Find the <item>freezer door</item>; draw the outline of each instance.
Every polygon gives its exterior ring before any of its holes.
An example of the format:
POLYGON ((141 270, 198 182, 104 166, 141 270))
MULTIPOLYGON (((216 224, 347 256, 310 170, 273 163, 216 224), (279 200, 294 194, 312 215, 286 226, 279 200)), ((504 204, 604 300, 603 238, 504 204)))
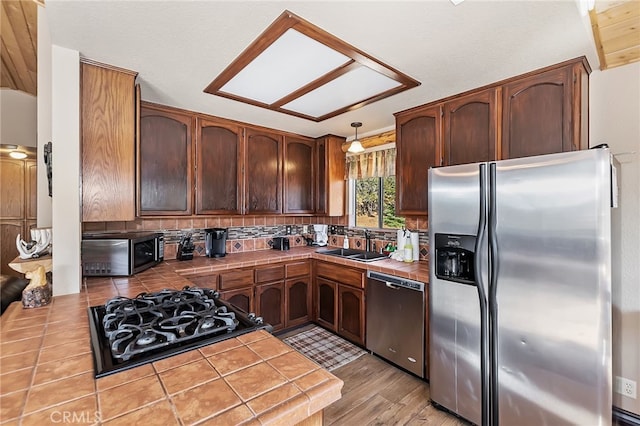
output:
MULTIPOLYGON (((480 310, 478 290, 474 283, 470 284, 455 276, 445 279, 438 278, 436 274, 438 261, 435 249, 436 233, 440 242, 443 235, 463 235, 476 237, 478 231, 480 190, 479 179, 479 164, 472 164, 432 169, 429 173, 429 236, 433 246, 430 252, 429 314, 430 318, 430 360, 429 364, 430 394, 432 401, 477 424, 481 424, 480 310)), ((486 265, 480 272, 486 277, 486 265)), ((480 245, 486 251, 486 241, 480 245)), ((475 256, 487 256, 475 252, 475 256)))
POLYGON ((609 424, 611 419, 611 318, 610 281, 611 271, 610 248, 610 183, 609 150, 599 149, 497 162, 495 176, 496 203, 497 281, 496 293, 497 309, 497 400, 500 425, 609 424))

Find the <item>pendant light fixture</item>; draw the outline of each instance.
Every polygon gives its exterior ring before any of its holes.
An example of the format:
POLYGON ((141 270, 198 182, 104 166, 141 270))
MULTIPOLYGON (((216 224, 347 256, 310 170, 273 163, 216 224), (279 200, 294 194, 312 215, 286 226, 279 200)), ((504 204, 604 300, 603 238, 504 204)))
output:
POLYGON ((353 141, 351 143, 348 149, 348 152, 353 153, 359 153, 364 151, 364 148, 358 138, 357 134, 358 128, 362 126, 362 122, 352 122, 350 126, 355 128, 355 137, 353 141))

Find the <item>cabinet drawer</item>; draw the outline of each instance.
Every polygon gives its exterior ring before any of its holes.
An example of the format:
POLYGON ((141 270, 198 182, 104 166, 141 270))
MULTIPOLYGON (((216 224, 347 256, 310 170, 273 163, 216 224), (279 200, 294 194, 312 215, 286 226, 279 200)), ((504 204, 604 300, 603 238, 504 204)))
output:
POLYGON ((218 276, 217 272, 216 274, 200 275, 186 276, 186 278, 196 286, 202 288, 217 289, 218 276))
POLYGON ((262 268, 257 268, 255 271, 255 283, 263 283, 281 280, 283 280, 285 276, 285 271, 283 265, 277 265, 279 266, 274 266, 262 268))
POLYGON ((219 279, 220 283, 220 290, 225 290, 245 287, 253 285, 253 270, 235 270, 237 271, 232 271, 221 273, 219 279))
POLYGON ((287 278, 295 277, 300 276, 305 276, 310 274, 310 263, 308 261, 293 263, 285 265, 286 275, 287 278))
POLYGON ((354 269, 340 265, 321 262, 317 262, 317 275, 330 279, 337 282, 359 288, 364 288, 364 271, 362 270, 354 269))

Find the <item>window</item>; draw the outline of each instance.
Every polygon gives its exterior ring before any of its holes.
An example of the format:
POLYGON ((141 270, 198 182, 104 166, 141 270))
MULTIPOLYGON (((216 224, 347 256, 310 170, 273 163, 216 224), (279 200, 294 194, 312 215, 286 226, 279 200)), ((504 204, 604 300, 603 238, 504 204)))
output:
POLYGON ((395 157, 396 151, 393 144, 388 144, 376 149, 370 149, 361 154, 347 156, 347 170, 349 181, 349 225, 366 228, 378 228, 397 229, 403 227, 405 222, 403 218, 395 216, 395 157))
POLYGON ((353 179, 351 187, 354 194, 351 198, 353 202, 351 210, 353 213, 353 223, 355 227, 372 228, 388 228, 397 229, 403 227, 405 222, 404 218, 395 216, 395 176, 388 176, 386 177, 373 177, 358 179, 353 179))

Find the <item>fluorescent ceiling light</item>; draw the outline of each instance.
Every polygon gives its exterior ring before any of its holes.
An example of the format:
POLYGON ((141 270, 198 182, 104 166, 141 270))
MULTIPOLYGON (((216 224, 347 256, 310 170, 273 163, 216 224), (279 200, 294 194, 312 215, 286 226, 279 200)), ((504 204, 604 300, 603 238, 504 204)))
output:
POLYGON ((220 91, 267 104, 273 103, 350 61, 348 57, 308 37, 293 29, 289 29, 279 38, 221 88, 220 91))
POLYGON ((297 16, 285 10, 276 20, 221 73, 205 88, 204 92, 315 121, 320 121, 409 89, 418 86, 419 82, 387 65, 297 16))
POLYGON ((282 106, 283 109, 293 111, 307 116, 322 117, 330 115, 333 111, 339 111, 353 105, 367 100, 398 87, 400 83, 367 67, 361 66, 296 99, 282 106))

